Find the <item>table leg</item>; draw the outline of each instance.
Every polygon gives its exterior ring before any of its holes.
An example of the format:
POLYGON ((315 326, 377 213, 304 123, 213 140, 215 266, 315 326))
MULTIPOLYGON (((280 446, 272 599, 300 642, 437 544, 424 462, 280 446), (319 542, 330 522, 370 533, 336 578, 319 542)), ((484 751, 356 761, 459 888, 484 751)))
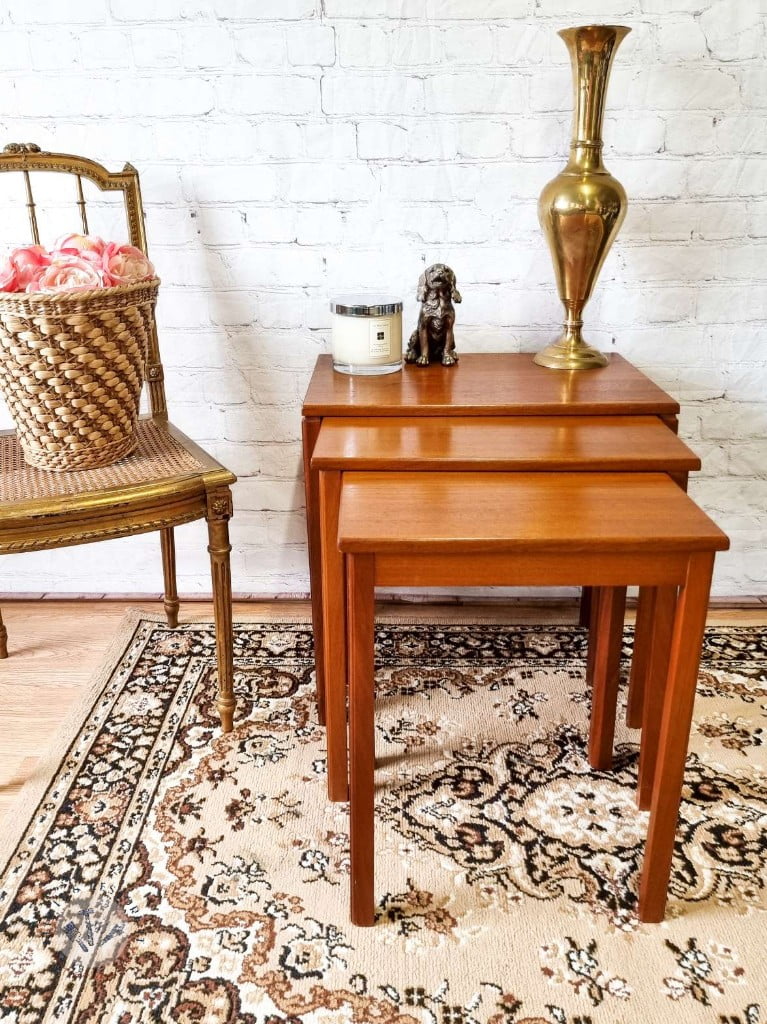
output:
POLYGON ((318 718, 321 725, 325 725, 325 698, 322 605, 322 577, 320 560, 321 552, 319 516, 318 473, 311 469, 311 458, 322 421, 317 417, 303 417, 302 423, 303 461, 311 600, 315 664, 315 680, 318 718))
POLYGON ((704 552, 690 556, 685 583, 681 590, 674 619, 668 678, 664 696, 658 755, 652 797, 649 828, 639 893, 639 919, 644 922, 660 922, 664 916, 682 788, 690 727, 709 597, 714 557, 712 553, 704 552))
POLYGON ((579 605, 579 626, 586 627, 590 626, 591 622, 593 590, 595 588, 589 587, 582 587, 579 605))
MULTIPOLYGON (((644 715, 643 710, 644 694, 649 671, 649 659, 652 642, 653 625, 655 617, 655 607, 656 589, 651 587, 641 587, 639 591, 637 611, 635 626, 626 722, 629 728, 642 728, 644 715)), ((683 491, 687 491, 689 473, 685 472, 668 474, 683 491)), ((669 424, 675 433, 679 431, 676 418, 672 417, 669 424)), ((663 683, 667 665, 663 669, 663 683)), ((673 617, 673 607, 669 613, 673 617)))
POLYGON ((319 474, 319 507, 322 586, 323 654, 323 675, 325 682, 325 702, 328 790, 328 797, 335 802, 348 800, 347 705, 347 664, 346 623, 344 601, 344 557, 338 547, 338 519, 341 489, 341 473, 326 471, 319 474))
POLYGON ((658 587, 653 602, 653 617, 648 636, 649 645, 646 686, 644 701, 637 798, 639 808, 645 810, 650 808, 654 782, 664 698, 669 666, 669 661, 677 593, 675 587, 658 587))
POLYGON ((351 852, 350 883, 351 920, 355 925, 366 926, 374 924, 374 770, 375 756, 374 709, 374 600, 375 560, 373 555, 346 555, 347 622, 350 692, 350 830, 351 852))
POLYGON ((623 623, 625 614, 626 587, 601 587, 597 604, 595 649, 593 663, 592 703, 589 738, 589 761, 593 769, 606 770, 611 769, 619 681, 623 623))
POLYGON ((585 681, 587 686, 592 686, 594 675, 594 668, 598 634, 597 625, 599 610, 599 603, 603 587, 592 587, 590 599, 590 616, 588 625, 587 656, 585 675, 585 681))
POLYGON ((656 587, 642 587, 639 591, 630 674, 626 722, 629 728, 641 728, 643 719, 643 707, 646 679, 648 674, 655 606, 656 587))

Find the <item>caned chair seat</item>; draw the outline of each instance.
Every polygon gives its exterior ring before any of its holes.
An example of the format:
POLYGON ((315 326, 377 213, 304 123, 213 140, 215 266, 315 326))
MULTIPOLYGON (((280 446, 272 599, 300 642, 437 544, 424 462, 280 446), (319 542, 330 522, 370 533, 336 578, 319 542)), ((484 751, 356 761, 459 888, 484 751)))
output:
POLYGON ((24 461, 21 448, 15 433, 10 431, 0 434, 0 500, 4 507, 17 503, 27 504, 38 499, 52 499, 120 488, 201 473, 206 467, 191 449, 192 443, 169 425, 149 419, 141 419, 138 425, 136 451, 111 466, 62 473, 31 467, 24 461))
POLYGON ((17 553, 109 539, 173 527, 208 516, 211 495, 217 494, 223 513, 229 513, 228 487, 236 478, 166 420, 143 419, 139 422, 137 450, 111 466, 79 471, 57 472, 30 467, 24 462, 18 440, 13 432, 0 434, 0 553, 17 553))

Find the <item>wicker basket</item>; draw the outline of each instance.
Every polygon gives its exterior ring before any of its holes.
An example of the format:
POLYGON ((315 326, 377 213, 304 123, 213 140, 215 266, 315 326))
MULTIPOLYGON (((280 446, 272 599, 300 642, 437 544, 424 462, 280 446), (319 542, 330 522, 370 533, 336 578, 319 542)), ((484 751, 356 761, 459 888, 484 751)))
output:
POLYGON ((0 388, 14 419, 25 460, 34 467, 51 470, 79 470, 109 465, 135 450, 135 428, 159 282, 154 279, 133 284, 84 292, 40 293, 0 293, 0 388))

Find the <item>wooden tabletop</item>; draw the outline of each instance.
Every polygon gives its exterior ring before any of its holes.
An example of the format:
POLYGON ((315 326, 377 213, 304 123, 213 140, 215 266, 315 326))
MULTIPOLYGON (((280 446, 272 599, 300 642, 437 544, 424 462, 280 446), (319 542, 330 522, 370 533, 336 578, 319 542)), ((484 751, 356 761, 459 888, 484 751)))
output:
POLYGON ((364 415, 368 416, 497 415, 638 415, 675 416, 679 410, 678 403, 620 355, 612 355, 607 367, 585 371, 556 371, 537 366, 530 353, 461 353, 459 364, 450 368, 435 364, 424 367, 406 364, 402 371, 380 376, 352 376, 333 371, 331 355, 319 356, 303 405, 303 415, 309 417, 364 415))
POLYGON ((345 474, 341 498, 338 539, 342 551, 412 554, 445 551, 469 553, 518 551, 555 553, 640 552, 724 550, 729 547, 728 538, 690 498, 665 475, 648 473, 489 473, 389 472, 345 474))
POLYGON ((360 418, 328 417, 323 420, 310 462, 314 470, 434 470, 621 471, 684 473, 700 469, 700 460, 661 420, 653 416, 550 416, 488 417, 435 416, 418 418, 384 417, 360 418))

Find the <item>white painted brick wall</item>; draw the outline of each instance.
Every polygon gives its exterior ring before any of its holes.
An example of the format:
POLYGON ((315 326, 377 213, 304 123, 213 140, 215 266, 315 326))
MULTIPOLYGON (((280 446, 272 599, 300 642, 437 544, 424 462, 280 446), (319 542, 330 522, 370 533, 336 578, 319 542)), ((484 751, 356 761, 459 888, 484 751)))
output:
MULTIPOLYGON (((406 330, 416 315, 415 282, 424 264, 441 258, 455 266, 464 298, 456 329, 462 351, 536 350, 552 337, 561 315, 549 259, 535 216, 536 197, 566 155, 572 99, 567 55, 556 29, 593 20, 625 22, 634 28, 616 57, 605 128, 605 159, 630 196, 630 211, 587 312, 588 334, 599 345, 626 355, 682 401, 681 434, 701 453, 705 467, 690 490, 731 534, 734 548, 719 559, 715 587, 721 595, 767 594, 767 198, 767 14, 760 0, 610 0, 589 7, 578 0, 75 0, 10 0, 0 8, 2 141, 33 140, 48 148, 91 155, 116 169, 128 158, 141 170, 151 249, 165 283, 158 313, 174 420, 239 474, 232 527, 234 588, 243 593, 306 592, 307 574, 302 508, 299 405, 317 355, 329 349, 328 294, 381 282, 406 299, 406 330)), ((145 592, 160 588, 159 542, 153 536, 0 560, 0 591, 145 592)), ((204 525, 194 524, 177 531, 180 590, 200 594, 209 588, 204 525)), ((4 229, 21 232, 19 219, 5 214, 4 229)))

